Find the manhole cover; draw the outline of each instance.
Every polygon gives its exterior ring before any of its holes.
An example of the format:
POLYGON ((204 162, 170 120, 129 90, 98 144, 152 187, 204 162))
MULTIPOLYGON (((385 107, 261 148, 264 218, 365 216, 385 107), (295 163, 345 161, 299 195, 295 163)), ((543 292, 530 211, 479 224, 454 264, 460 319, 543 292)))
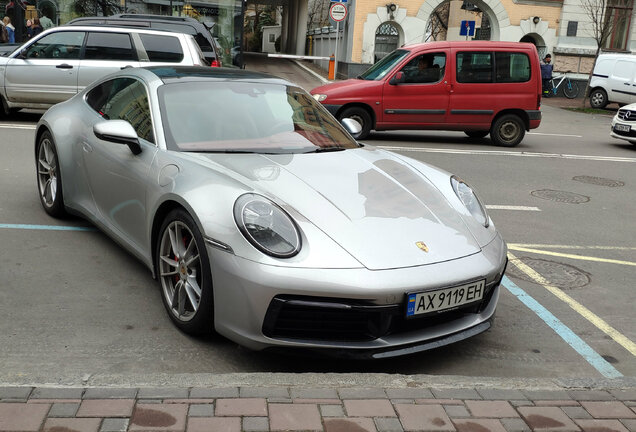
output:
POLYGON ((584 183, 603 186, 610 187, 621 187, 625 185, 625 183, 621 181, 614 180, 605 178, 590 176, 575 176, 572 180, 578 181, 584 183))
POLYGON ((586 196, 570 192, 544 189, 544 190, 531 191, 531 195, 539 198, 559 202, 565 203, 576 204, 588 202, 590 198, 586 196))
MULTIPOLYGON (((590 279, 589 274, 573 266, 552 261, 527 257, 521 257, 516 259, 537 272, 552 285, 564 289, 571 289, 584 287, 590 283, 590 279)), ((525 273, 520 270, 514 264, 516 260, 512 260, 506 272, 510 276, 530 282, 538 283, 525 273)))

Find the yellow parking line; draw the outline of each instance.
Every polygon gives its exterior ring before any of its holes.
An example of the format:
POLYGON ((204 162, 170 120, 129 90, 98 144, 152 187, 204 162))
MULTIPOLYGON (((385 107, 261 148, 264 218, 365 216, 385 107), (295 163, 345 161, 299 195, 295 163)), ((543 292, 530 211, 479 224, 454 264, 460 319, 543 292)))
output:
POLYGON ((508 245, 508 249, 521 252, 526 252, 539 254, 573 259, 606 263, 618 264, 623 265, 632 266, 636 266, 636 262, 617 260, 586 256, 571 254, 540 250, 538 249, 521 247, 512 245, 508 245))
POLYGON ((636 247, 607 246, 597 246, 599 245, 592 246, 570 245, 543 244, 535 244, 513 243, 508 243, 509 247, 513 246, 514 247, 536 248, 559 249, 581 249, 604 250, 608 250, 629 251, 636 250, 636 247))
POLYGON ((530 267, 519 260, 512 254, 508 252, 509 261, 521 271, 537 283, 541 285, 561 300, 567 304, 578 313, 610 337, 616 342, 623 347, 633 355, 636 356, 636 344, 612 327, 606 322, 584 306, 579 303, 561 290, 551 284, 542 276, 530 267))

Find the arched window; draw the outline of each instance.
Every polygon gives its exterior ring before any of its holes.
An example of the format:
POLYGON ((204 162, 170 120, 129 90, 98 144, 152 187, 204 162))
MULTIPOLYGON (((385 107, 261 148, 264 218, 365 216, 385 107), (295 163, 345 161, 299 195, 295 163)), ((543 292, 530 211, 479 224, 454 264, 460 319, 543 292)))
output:
POLYGON ((376 31, 375 40, 374 62, 376 62, 384 57, 398 47, 399 39, 399 33, 397 28, 391 23, 387 22, 380 25, 376 31))

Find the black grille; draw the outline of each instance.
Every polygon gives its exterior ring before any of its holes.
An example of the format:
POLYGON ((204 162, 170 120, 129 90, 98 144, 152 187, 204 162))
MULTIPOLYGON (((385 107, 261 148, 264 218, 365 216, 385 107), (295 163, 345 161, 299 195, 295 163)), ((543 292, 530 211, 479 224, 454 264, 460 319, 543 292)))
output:
POLYGON ((619 109, 618 114, 618 118, 624 121, 631 122, 636 122, 636 111, 629 110, 625 109, 619 109))
POLYGON ((475 314, 488 304, 497 284, 490 284, 486 289, 484 297, 480 302, 467 305, 451 311, 442 312, 421 317, 406 319, 406 298, 399 304, 380 306, 357 300, 345 299, 328 299, 321 297, 276 296, 271 302, 264 320, 263 334, 271 338, 300 339, 310 341, 357 342, 369 341, 392 334, 399 334, 423 329, 434 325, 452 321, 468 314, 475 314))

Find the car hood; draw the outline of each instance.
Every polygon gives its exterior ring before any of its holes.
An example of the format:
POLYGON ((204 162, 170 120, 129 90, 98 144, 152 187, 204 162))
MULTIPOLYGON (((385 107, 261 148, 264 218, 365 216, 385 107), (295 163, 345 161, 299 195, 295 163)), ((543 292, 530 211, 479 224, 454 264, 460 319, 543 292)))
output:
POLYGON ((250 154, 243 155, 209 154, 205 157, 241 176, 244 184, 271 197, 285 208, 289 206, 324 232, 367 268, 375 270, 423 265, 456 259, 479 252, 480 248, 460 216, 443 195, 425 176, 390 153, 375 149, 365 148, 328 153, 268 155, 250 154))
POLYGON ((376 86, 381 86, 381 82, 377 81, 357 79, 349 79, 347 80, 339 81, 314 88, 311 92, 311 94, 323 94, 332 95, 342 93, 346 93, 355 92, 359 88, 367 89, 376 86))

